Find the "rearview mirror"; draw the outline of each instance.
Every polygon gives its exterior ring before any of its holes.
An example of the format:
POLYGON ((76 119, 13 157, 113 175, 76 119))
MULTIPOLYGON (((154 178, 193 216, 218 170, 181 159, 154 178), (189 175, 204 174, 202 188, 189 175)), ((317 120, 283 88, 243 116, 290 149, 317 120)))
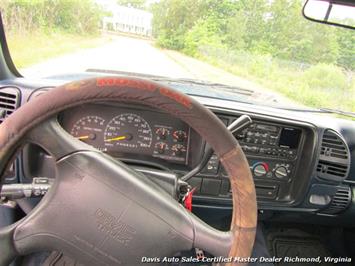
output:
POLYGON ((339 26, 348 28, 355 29, 355 6, 354 1, 348 0, 340 0, 342 1, 334 0, 327 0, 329 1, 321 0, 307 0, 303 8, 303 15, 308 19, 317 22, 339 26))

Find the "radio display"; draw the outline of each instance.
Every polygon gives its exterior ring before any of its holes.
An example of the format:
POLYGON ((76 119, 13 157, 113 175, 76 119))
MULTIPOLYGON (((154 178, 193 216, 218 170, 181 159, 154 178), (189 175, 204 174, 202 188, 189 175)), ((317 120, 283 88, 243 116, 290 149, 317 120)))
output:
POLYGON ((300 129, 288 128, 283 128, 281 132, 279 142, 279 146, 286 147, 288 147, 292 149, 296 149, 298 146, 300 139, 301 135, 301 131, 300 129))

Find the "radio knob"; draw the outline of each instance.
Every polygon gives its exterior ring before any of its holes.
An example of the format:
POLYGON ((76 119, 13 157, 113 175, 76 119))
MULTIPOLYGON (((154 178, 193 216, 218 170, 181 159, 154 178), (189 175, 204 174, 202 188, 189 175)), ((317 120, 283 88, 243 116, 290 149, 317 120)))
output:
POLYGON ((254 175, 258 177, 259 177, 263 176, 267 174, 267 170, 264 164, 258 164, 254 167, 253 171, 254 175))
POLYGON ((281 166, 275 169, 275 176, 278 178, 283 178, 287 177, 288 174, 287 171, 286 167, 282 166, 281 166))

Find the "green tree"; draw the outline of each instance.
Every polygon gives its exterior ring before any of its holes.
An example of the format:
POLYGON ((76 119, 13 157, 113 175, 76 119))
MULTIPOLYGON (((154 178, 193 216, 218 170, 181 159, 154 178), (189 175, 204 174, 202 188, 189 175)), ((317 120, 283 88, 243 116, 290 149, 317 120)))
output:
POLYGON ((102 14, 101 9, 91 0, 30 0, 1 0, 0 4, 5 24, 9 31, 26 32, 33 30, 55 31, 60 30, 82 34, 87 34, 96 33, 99 29, 99 25, 102 14))
POLYGON ((337 31, 338 40, 339 48, 339 56, 337 62, 339 65, 351 70, 355 71, 355 36, 353 31, 349 29, 338 28, 337 31))
POLYGON ((172 49, 183 50, 186 54, 197 55, 199 46, 224 47, 231 51, 244 51, 262 55, 271 55, 272 57, 292 61, 310 63, 337 63, 350 69, 354 69, 354 35, 349 31, 341 30, 328 26, 311 22, 303 18, 301 14, 303 0, 276 0, 272 1, 258 0, 251 1, 247 0, 162 0, 152 5, 153 19, 153 30, 159 45, 172 49))
POLYGON ((160 45, 164 47, 180 50, 184 48, 185 39, 185 35, 193 26, 195 22, 199 19, 201 14, 199 10, 200 1, 178 0, 163 0, 159 2, 152 5, 153 19, 153 33, 157 38, 160 45))

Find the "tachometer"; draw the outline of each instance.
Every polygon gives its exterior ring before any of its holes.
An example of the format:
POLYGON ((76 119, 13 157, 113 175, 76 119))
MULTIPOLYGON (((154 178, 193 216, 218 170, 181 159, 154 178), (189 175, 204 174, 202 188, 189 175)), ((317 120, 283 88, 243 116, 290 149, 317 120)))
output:
POLYGON ((106 127, 104 134, 104 139, 106 147, 111 147, 118 146, 130 148, 149 148, 152 143, 152 131, 150 125, 140 116, 135 114, 129 113, 125 113, 120 115, 119 115, 110 120, 106 127))
POLYGON ((97 116, 85 116, 75 122, 71 129, 70 134, 82 141, 93 146, 98 146, 94 144, 97 144, 100 142, 98 139, 101 136, 104 129, 105 120, 101 117, 97 116))

